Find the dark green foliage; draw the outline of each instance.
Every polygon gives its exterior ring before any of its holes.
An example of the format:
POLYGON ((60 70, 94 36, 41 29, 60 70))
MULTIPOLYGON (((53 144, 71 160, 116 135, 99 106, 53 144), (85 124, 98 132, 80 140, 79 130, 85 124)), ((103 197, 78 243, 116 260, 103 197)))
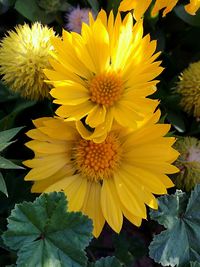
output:
POLYGON ((18 255, 17 266, 22 267, 28 266, 32 267, 36 266, 41 267, 54 267, 69 266, 77 267, 86 266, 87 259, 84 250, 89 243, 92 237, 91 233, 92 229, 92 223, 88 218, 80 213, 67 213, 67 204, 65 196, 63 192, 55 193, 43 194, 32 203, 30 202, 24 202, 21 204, 17 204, 8 219, 8 230, 3 235, 3 239, 6 245, 12 249, 18 251, 18 255))
POLYGON ((123 265, 114 257, 105 257, 107 258, 102 258, 94 263, 91 263, 87 266, 90 267, 122 267, 123 265))
POLYGON ((164 266, 184 266, 191 261, 200 261, 200 208, 199 210, 200 202, 200 185, 197 185, 189 198, 184 192, 178 191, 173 195, 165 196, 159 198, 159 207, 158 211, 151 211, 150 215, 153 220, 155 220, 164 226, 166 230, 157 235, 154 236, 153 240, 150 245, 149 250, 149 254, 156 262, 160 263, 164 266))
MULTIPOLYGON (((4 149, 5 149, 15 141, 11 141, 11 139, 24 127, 19 127, 17 128, 13 128, 9 130, 1 131, 0 134, 0 153, 2 153, 4 149)), ((11 161, 5 158, 0 154, 0 170, 3 169, 22 169, 22 168, 11 161)), ((7 197, 8 195, 7 188, 2 174, 0 171, 0 191, 6 195, 7 197)))

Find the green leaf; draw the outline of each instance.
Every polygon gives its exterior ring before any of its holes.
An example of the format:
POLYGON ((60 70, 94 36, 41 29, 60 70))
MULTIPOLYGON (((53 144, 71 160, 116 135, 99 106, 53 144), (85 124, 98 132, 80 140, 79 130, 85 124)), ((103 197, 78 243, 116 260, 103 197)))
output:
POLYGON ((51 14, 46 14, 37 4, 35 0, 25 0, 27 1, 21 0, 17 0, 15 4, 15 9, 22 15, 28 19, 33 22, 39 21, 44 24, 48 24, 52 22, 55 18, 55 16, 51 14))
POLYGON ((199 210, 200 202, 200 185, 196 185, 189 198, 188 199, 188 195, 180 191, 178 191, 173 195, 164 196, 159 198, 159 207, 158 211, 151 211, 150 215, 152 219, 157 221, 161 224, 165 226, 166 230, 155 236, 152 241, 149 248, 149 253, 150 257, 156 261, 164 266, 177 266, 181 267, 186 265, 191 261, 200 261, 200 208, 199 210))
POLYGON ((190 267, 200 267, 200 262, 190 262, 190 267))
POLYGON ((2 119, 0 121, 0 130, 2 130, 6 129, 11 128, 14 123, 16 118, 20 113, 25 112, 25 109, 29 108, 35 105, 36 103, 36 101, 32 101, 21 99, 19 99, 16 103, 14 109, 6 116, 2 119))
POLYGON ((99 4, 97 0, 87 0, 87 1, 90 5, 92 9, 95 13, 98 13, 99 9, 99 4))
POLYGON ((189 24, 190 25, 200 27, 200 12, 196 12, 198 13, 194 16, 188 14, 185 10, 183 5, 179 5, 181 6, 178 6, 174 9, 177 16, 185 22, 189 24))
POLYGON ((14 4, 15 0, 0 0, 0 2, 1 4, 6 6, 10 6, 14 4))
POLYGON ((107 258, 102 258, 94 263, 90 263, 89 266, 90 267, 122 267, 122 264, 114 257, 105 257, 107 258))
POLYGON ((27 267, 60 267, 64 266, 75 267, 81 267, 86 266, 87 259, 84 250, 89 243, 92 237, 92 224, 90 219, 79 212, 66 212, 67 208, 67 204, 65 196, 63 192, 55 193, 43 194, 32 203, 30 202, 25 202, 21 204, 17 204, 8 219, 8 229, 2 236, 6 245, 15 250, 19 250, 18 253, 17 267, 27 267))
POLYGON ((8 195, 7 188, 2 174, 0 171, 0 191, 3 193, 8 197, 8 195))
POLYGON ((9 142, 23 127, 16 127, 18 128, 13 128, 8 130, 2 131, 0 133, 0 152, 2 151, 7 147, 15 141, 9 142))
POLYGON ((182 133, 186 131, 185 123, 181 113, 177 111, 175 111, 169 110, 167 113, 167 118, 169 121, 174 127, 178 132, 182 133))
POLYGON ((22 167, 17 165, 11 161, 7 159, 4 159, 6 158, 0 156, 0 169, 25 169, 22 167))
POLYGON ((134 262, 142 258, 147 255, 147 250, 145 242, 141 238, 141 236, 135 235, 129 235, 131 234, 124 232, 119 233, 121 234, 115 235, 113 237, 113 243, 115 254, 115 255, 120 261, 121 262, 125 264, 125 266, 132 266, 134 262))
POLYGON ((119 5, 121 1, 119 0, 111 0, 107 1, 107 10, 109 13, 112 9, 113 11, 116 16, 118 9, 119 5))

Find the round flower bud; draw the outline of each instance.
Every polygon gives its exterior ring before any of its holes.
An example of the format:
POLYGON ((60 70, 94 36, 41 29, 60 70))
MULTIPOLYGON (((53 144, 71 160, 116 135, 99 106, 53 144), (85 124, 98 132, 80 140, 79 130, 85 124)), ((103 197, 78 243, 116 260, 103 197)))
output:
POLYGON ((198 183, 200 183, 200 142, 197 138, 191 137, 184 137, 177 140, 174 146, 176 150, 178 150, 180 154, 178 158, 175 163, 175 164, 180 170, 180 171, 177 175, 174 182, 178 188, 183 190, 185 191, 189 191, 198 183))
POLYGON ((54 31, 51 29, 38 23, 34 23, 30 28, 27 24, 17 26, 14 31, 8 31, 7 35, 3 38, 0 44, 0 74, 3 75, 3 81, 11 90, 25 98, 36 100, 42 99, 49 96, 49 85, 44 82, 45 76, 43 70, 45 68, 50 68, 49 60, 50 56, 49 52, 54 49, 51 44, 50 39, 54 35, 54 31))

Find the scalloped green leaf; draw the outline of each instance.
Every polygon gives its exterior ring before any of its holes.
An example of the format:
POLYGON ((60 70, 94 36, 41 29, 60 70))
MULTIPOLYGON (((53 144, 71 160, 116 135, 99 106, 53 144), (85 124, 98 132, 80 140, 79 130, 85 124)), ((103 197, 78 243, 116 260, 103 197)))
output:
POLYGON ((155 220, 161 224, 165 226, 166 230, 155 236, 149 247, 149 254, 152 259, 156 262, 160 263, 164 266, 177 266, 181 267, 186 265, 191 261, 200 261, 200 211, 199 207, 200 205, 200 185, 196 185, 195 189, 191 193, 190 197, 186 194, 178 190, 174 195, 169 195, 158 198, 159 203, 159 207, 158 211, 151 211, 150 215, 151 219, 155 220))
POLYGON ((94 263, 90 263, 89 266, 90 267, 121 267, 123 266, 119 261, 117 258, 113 257, 105 257, 107 258, 102 258, 94 263))
POLYGON ((44 194, 39 197, 33 202, 25 202, 16 205, 8 219, 8 229, 2 236, 5 244, 12 249, 17 250, 18 252, 17 267, 23 267, 27 266, 32 267, 60 267, 64 266, 75 267, 81 267, 86 266, 87 260, 84 250, 89 243, 92 237, 92 223, 90 219, 79 212, 66 212, 67 208, 67 202, 63 192, 54 192, 49 194, 44 194))

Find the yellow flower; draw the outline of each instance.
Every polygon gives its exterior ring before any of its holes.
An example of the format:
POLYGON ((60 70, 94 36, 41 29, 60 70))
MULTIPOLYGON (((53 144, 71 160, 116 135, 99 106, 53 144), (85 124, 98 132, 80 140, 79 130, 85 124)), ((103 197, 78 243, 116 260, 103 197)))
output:
POLYGON ((181 99, 180 104, 182 106, 183 110, 189 114, 191 114, 198 119, 199 118, 200 118, 200 71, 200 61, 190 64, 188 68, 184 70, 180 77, 180 81, 178 83, 177 88, 177 92, 181 95, 181 99))
POLYGON ((177 157, 180 154, 171 147, 175 141, 175 138, 169 137, 163 137, 169 131, 170 125, 156 124, 160 116, 160 112, 157 112, 135 131, 120 127, 116 125, 108 135, 104 142, 97 144, 90 140, 83 139, 77 131, 74 122, 66 122, 62 119, 58 118, 41 118, 34 121, 35 129, 30 130, 27 134, 32 140, 25 145, 35 152, 35 158, 24 162, 25 165, 31 168, 30 172, 26 175, 25 180, 35 181, 31 192, 39 192, 64 191, 69 201, 69 209, 72 211, 81 211, 93 220, 94 228, 93 236, 98 237, 101 232, 106 220, 111 228, 119 234, 123 221, 123 214, 131 223, 140 226, 142 218, 146 218, 146 204, 152 208, 157 210, 157 202, 153 194, 163 194, 167 193, 166 188, 172 187, 173 184, 166 174, 176 173, 179 170, 171 164, 177 157))
POLYGON ((136 128, 139 121, 143 120, 147 113, 153 113, 159 101, 147 99, 147 96, 155 92, 155 86, 158 81, 153 79, 161 73, 160 61, 154 62, 160 53, 154 54, 156 47, 156 41, 150 41, 150 35, 143 37, 143 26, 141 20, 133 26, 133 19, 130 12, 122 22, 119 13, 114 23, 114 17, 112 12, 108 19, 105 12, 101 11, 95 21, 90 15, 90 24, 83 24, 81 35, 73 32, 63 31, 63 40, 54 37, 52 41, 55 49, 53 53, 54 60, 50 61, 54 70, 45 70, 46 75, 55 88, 51 90, 51 95, 55 98, 54 102, 61 105, 56 112, 58 116, 64 118, 69 121, 78 121, 84 118, 86 124, 95 129, 91 134, 85 136, 81 126, 78 129, 84 138, 95 140, 95 142, 102 142, 106 137, 112 126, 113 121, 117 121, 121 126, 136 128))
MULTIPOLYGON (((126 11, 134 9, 133 10, 133 14, 135 19, 138 20, 142 17, 150 5, 152 1, 153 0, 140 0, 142 1, 134 0, 123 0, 120 5, 119 10, 122 11, 126 11)), ((155 16, 160 10, 164 9, 163 13, 163 17, 164 16, 168 13, 175 7, 179 0, 156 0, 155 4, 153 7, 152 12, 152 16, 155 16)), ((190 0, 190 4, 185 5, 185 10, 190 14, 194 16, 200 7, 200 0, 190 0)))
POLYGON ((54 35, 54 31, 45 27, 38 23, 34 23, 31 28, 26 24, 17 26, 14 31, 9 31, 6 37, 3 38, 0 45, 0 74, 3 75, 3 80, 14 92, 18 93, 23 97, 36 100, 41 99, 49 95, 49 86, 44 81, 44 76, 43 69, 50 66, 48 62, 49 57, 49 51, 52 50, 52 46, 50 43, 50 38, 54 35))
POLYGON ((175 177, 174 181, 177 187, 185 191, 189 191, 192 190, 197 183, 200 183, 200 142, 197 138, 191 137, 182 137, 184 138, 179 138, 176 142, 174 146, 180 153, 180 155, 174 164, 180 169, 180 173, 175 177))

